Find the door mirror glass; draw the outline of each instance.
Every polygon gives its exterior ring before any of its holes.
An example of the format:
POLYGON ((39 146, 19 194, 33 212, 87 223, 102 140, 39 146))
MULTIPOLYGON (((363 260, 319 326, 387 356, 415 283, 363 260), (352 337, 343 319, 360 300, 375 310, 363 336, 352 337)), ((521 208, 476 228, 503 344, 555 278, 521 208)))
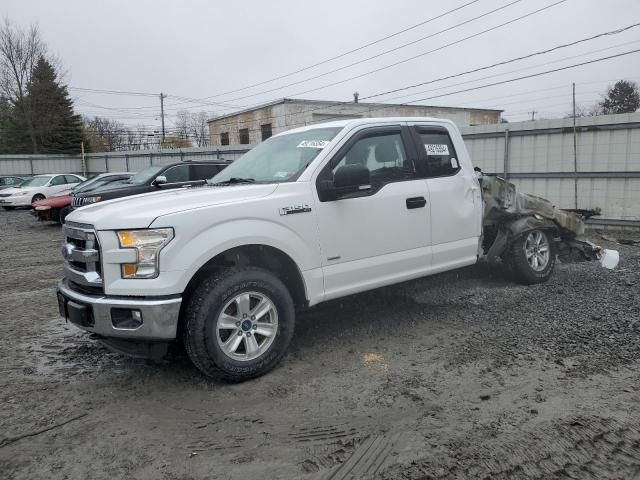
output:
POLYGON ((347 193, 362 190, 370 189, 370 172, 368 168, 361 164, 349 164, 339 167, 334 174, 334 186, 339 193, 347 193))

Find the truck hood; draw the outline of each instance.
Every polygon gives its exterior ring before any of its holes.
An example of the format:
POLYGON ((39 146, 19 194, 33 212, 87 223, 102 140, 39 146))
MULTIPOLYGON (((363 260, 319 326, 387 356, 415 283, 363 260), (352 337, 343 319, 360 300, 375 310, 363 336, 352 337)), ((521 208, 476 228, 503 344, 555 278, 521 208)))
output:
POLYGON ((230 204, 268 196, 276 190, 278 184, 258 184, 255 185, 207 186, 194 188, 174 189, 115 199, 86 206, 73 211, 67 218, 68 222, 91 224, 98 230, 110 230, 128 228, 146 228, 157 218, 166 215, 215 205, 230 204))

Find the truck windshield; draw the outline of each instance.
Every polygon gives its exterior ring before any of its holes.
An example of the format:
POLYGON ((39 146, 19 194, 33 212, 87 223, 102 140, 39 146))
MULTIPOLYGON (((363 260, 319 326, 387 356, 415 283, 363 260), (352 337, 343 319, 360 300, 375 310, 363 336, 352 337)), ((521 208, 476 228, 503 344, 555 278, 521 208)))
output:
POLYGON ((273 137, 260 144, 227 167, 210 181, 214 184, 225 183, 243 183, 243 181, 265 183, 277 183, 294 181, 338 133, 343 127, 332 127, 315 129, 273 137))
POLYGON ((161 165, 155 165, 147 168, 137 173, 124 183, 140 185, 145 184, 149 181, 155 178, 165 167, 161 165))

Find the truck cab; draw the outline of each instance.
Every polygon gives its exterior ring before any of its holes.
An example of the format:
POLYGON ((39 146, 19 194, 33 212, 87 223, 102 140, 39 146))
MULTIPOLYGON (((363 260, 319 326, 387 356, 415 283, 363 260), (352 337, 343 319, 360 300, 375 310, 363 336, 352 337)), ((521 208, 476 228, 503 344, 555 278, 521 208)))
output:
POLYGON ((209 376, 237 382, 263 374, 275 366, 285 353, 294 331, 296 311, 331 299, 469 265, 490 253, 494 259, 516 254, 524 283, 544 282, 553 271, 558 244, 582 245, 575 235, 581 224, 579 218, 568 212, 560 213, 545 204, 546 210, 519 211, 516 207, 536 205, 535 200, 523 201, 507 201, 500 197, 505 185, 488 182, 481 185, 457 127, 449 120, 425 118, 372 118, 316 124, 279 134, 265 141, 220 172, 203 188, 162 191, 92 204, 70 213, 65 226, 65 277, 58 285, 59 312, 73 323, 98 336, 108 347, 129 354, 161 355, 171 342, 181 342, 195 366, 209 376), (488 219, 491 234, 483 239, 484 219, 488 219), (488 215, 486 195, 493 196, 488 215))

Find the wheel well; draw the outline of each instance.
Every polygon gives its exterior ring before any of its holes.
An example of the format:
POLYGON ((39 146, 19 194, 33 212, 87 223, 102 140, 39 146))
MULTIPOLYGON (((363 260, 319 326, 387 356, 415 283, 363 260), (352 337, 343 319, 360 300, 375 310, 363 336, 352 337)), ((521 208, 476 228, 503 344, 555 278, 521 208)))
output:
MULTIPOLYGON (((285 285, 291 294, 296 307, 303 308, 308 305, 304 283, 301 273, 297 265, 287 254, 276 248, 267 245, 251 244, 230 249, 215 256, 202 266, 190 280, 183 294, 186 299, 203 279, 221 268, 235 266, 252 266, 262 268, 275 274, 285 285)), ((183 301, 183 305, 187 302, 183 301)))
POLYGON ((36 197, 40 197, 45 198, 47 197, 41 193, 37 193, 32 196, 31 203, 33 203, 34 202, 36 197))

